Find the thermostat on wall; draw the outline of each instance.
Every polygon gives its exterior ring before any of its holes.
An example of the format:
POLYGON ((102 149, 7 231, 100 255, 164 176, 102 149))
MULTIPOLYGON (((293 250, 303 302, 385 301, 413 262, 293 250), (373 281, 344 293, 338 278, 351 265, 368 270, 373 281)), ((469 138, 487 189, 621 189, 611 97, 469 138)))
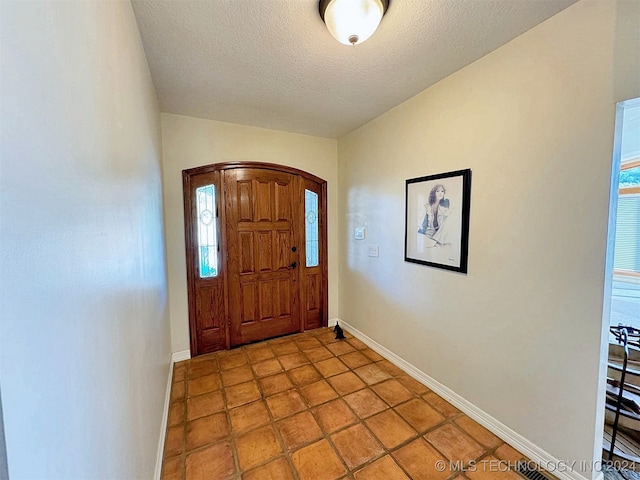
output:
POLYGON ((363 227, 356 227, 354 232, 354 236, 356 240, 363 240, 365 239, 366 229, 363 227))

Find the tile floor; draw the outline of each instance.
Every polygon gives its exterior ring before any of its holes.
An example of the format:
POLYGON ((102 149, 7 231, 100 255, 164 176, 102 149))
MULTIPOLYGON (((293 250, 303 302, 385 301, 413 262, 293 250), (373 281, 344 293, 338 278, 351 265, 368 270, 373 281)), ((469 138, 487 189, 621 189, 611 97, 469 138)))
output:
POLYGON ((162 474, 162 480, 244 480, 437 479, 481 480, 487 478, 522 480, 520 475, 505 468, 514 465, 522 455, 424 386, 346 332, 347 340, 337 341, 331 329, 324 328, 196 358, 175 364, 172 386, 162 474), (471 463, 476 462, 476 468, 457 468, 471 463))

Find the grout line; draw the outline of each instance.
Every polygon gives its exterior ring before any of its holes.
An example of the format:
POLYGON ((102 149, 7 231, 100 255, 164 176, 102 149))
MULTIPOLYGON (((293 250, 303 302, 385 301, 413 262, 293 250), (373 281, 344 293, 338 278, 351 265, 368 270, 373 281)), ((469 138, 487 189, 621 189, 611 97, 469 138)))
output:
POLYGON ((227 406, 226 388, 224 387, 223 376, 223 372, 220 363, 220 358, 217 354, 215 358, 220 380, 220 387, 222 399, 223 402, 225 415, 227 419, 227 425, 229 429, 229 434, 228 439, 233 457, 235 472, 235 478, 240 480, 239 456, 237 452, 237 447, 233 433, 233 428, 230 415, 230 410, 227 406))

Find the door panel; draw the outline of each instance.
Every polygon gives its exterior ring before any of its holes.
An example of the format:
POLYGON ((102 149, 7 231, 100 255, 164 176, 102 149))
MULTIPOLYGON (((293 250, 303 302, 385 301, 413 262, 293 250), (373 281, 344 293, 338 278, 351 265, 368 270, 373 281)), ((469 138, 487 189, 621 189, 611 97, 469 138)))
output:
POLYGON ((298 233, 292 213, 294 209, 294 192, 298 180, 296 176, 288 173, 259 169, 239 168, 223 172, 227 199, 226 208, 227 230, 227 242, 229 253, 230 335, 231 346, 302 330, 299 310, 298 269, 291 266, 299 256, 291 250, 295 245, 298 233), (236 251, 238 259, 233 258, 236 251))
POLYGON ((254 341, 327 325, 326 182, 302 171, 282 166, 247 162, 242 164, 219 164, 182 171, 185 202, 185 231, 189 304, 189 319, 192 356, 254 341), (215 222, 218 239, 217 245, 202 240, 202 233, 197 229, 205 223, 210 227, 215 222), (215 208, 211 207, 211 194, 203 214, 200 196, 203 186, 210 191, 215 188, 215 208), (308 195, 313 198, 314 210, 308 218, 317 222, 308 230, 304 199, 308 195), (307 234, 311 231, 314 238, 308 242, 307 234), (311 263, 307 257, 307 244, 310 250, 311 263))
POLYGON ((199 287, 196 303, 196 316, 201 319, 200 324, 203 330, 217 329, 224 328, 225 313, 224 304, 224 292, 220 285, 204 285, 199 287))
POLYGON ((243 231, 238 233, 238 253, 240 264, 240 273, 245 274, 253 273, 255 269, 254 264, 254 232, 250 231, 247 232, 243 231))
POLYGON ((273 270, 272 254, 273 248, 273 240, 274 232, 269 230, 265 231, 257 231, 258 241, 257 252, 258 256, 257 269, 260 272, 267 272, 273 270))
POLYGON ((293 221, 291 199, 293 194, 291 184, 283 184, 276 182, 274 186, 275 190, 275 213, 276 211, 275 220, 278 221, 293 221))
POLYGON ((243 181, 238 181, 237 188, 237 193, 238 197, 237 202, 239 206, 238 211, 238 220, 241 221, 249 222, 253 221, 253 211, 251 202, 252 194, 252 184, 251 180, 245 180, 243 181))
POLYGON ((253 283, 245 283, 240 285, 241 293, 241 300, 242 306, 240 322, 246 324, 255 322, 256 318, 256 293, 255 295, 256 285, 253 283))

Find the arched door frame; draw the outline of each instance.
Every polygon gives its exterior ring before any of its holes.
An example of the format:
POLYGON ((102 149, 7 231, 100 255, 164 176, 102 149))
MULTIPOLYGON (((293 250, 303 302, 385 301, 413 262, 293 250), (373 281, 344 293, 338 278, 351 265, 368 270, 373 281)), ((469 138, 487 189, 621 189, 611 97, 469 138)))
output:
MULTIPOLYGON (((219 163, 183 170, 183 185, 185 238, 187 271, 187 282, 189 313, 190 344, 192 357, 212 351, 231 347, 230 331, 231 325, 229 299, 229 264, 226 191, 224 187, 226 171, 237 169, 261 169, 291 174, 300 178, 303 192, 308 187, 316 190, 319 202, 319 251, 321 275, 320 298, 312 300, 319 303, 320 319, 310 325, 308 312, 305 308, 309 299, 304 298, 308 290, 307 279, 304 273, 305 269, 301 268, 299 287, 301 294, 299 331, 327 325, 328 316, 327 182, 321 178, 297 168, 270 163, 234 161, 219 163), (215 327, 206 331, 198 317, 198 257, 196 252, 197 226, 194 195, 195 190, 203 178, 215 184, 217 193, 216 202, 219 252, 218 257, 220 272, 215 283, 215 293, 210 301, 215 304, 207 314, 215 318, 208 319, 207 325, 215 327), (211 332, 215 332, 216 341, 209 341, 207 337, 211 332)), ((300 222, 304 222, 304 203, 301 210, 300 222)), ((300 227, 304 233, 304 224, 300 227)))

